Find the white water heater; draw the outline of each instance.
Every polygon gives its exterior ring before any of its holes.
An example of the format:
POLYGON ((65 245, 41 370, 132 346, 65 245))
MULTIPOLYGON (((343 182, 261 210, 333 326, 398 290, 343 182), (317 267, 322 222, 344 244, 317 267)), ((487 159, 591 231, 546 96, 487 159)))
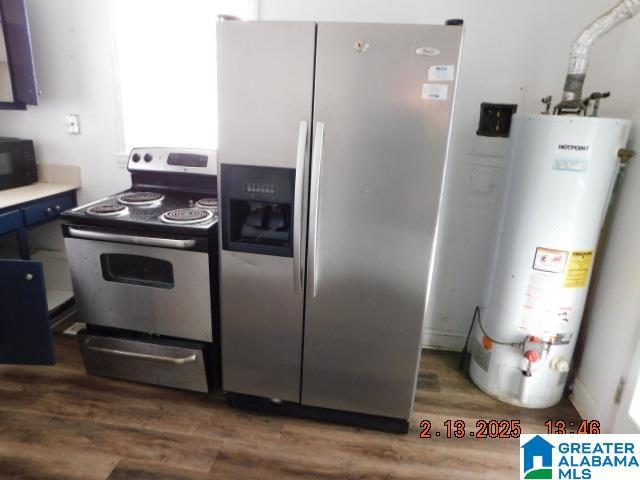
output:
POLYGON ((484 302, 470 339, 472 357, 470 375, 475 384, 494 397, 515 405, 537 408, 552 406, 561 400, 577 338, 601 228, 619 167, 618 151, 626 146, 630 128, 630 121, 580 116, 534 115, 516 115, 513 119, 511 146, 505 194, 484 302))

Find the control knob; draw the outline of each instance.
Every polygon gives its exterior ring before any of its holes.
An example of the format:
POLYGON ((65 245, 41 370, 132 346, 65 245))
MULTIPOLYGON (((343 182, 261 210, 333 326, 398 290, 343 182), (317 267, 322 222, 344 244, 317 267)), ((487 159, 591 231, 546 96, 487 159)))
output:
POLYGON ((144 158, 144 161, 148 163, 152 161, 153 158, 151 154, 147 153, 146 153, 143 158, 144 158))
POLYGON ((132 161, 136 163, 140 161, 141 158, 139 154, 138 153, 134 153, 132 156, 132 161))

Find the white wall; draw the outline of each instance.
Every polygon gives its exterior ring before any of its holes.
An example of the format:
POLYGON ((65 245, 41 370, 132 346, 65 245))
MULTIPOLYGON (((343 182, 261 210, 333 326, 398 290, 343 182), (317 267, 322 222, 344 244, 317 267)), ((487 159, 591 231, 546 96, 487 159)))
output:
MULTIPOLYGON (((461 349, 475 305, 480 301, 487 268, 487 260, 494 237, 497 209, 505 164, 506 140, 479 138, 476 134, 480 102, 485 101, 518 103, 520 112, 535 112, 541 109, 540 99, 550 93, 559 98, 566 70, 569 45, 582 27, 613 4, 613 0, 531 0, 521 1, 499 0, 393 0, 333 0, 313 1, 285 0, 260 0, 259 18, 269 20, 304 20, 394 22, 442 24, 447 18, 464 18, 466 27, 452 142, 443 202, 440 250, 434 272, 434 286, 426 322, 424 340, 426 345, 461 349)), ((610 89, 621 33, 616 31, 595 47, 591 69, 585 91, 610 89)))
MULTIPOLYGON (((602 266, 592 298, 593 304, 591 313, 586 320, 586 340, 584 353, 574 388, 573 401, 583 418, 600 420, 605 430, 611 427, 615 413, 614 397, 621 377, 626 376, 631 357, 640 339, 640 236, 640 157, 636 156, 630 163, 620 192, 618 205, 614 211, 605 250, 601 260, 602 266)), ((637 89, 637 80, 640 75, 640 61, 637 48, 640 35, 640 16, 628 22, 623 29, 623 43, 617 54, 617 64, 615 68, 615 81, 612 87, 615 98, 625 100, 613 102, 610 108, 612 115, 633 119, 634 123, 631 147, 640 153, 640 94, 637 89)), ((633 386, 635 379, 627 378, 629 386, 633 386)))
POLYGON ((0 111, 0 136, 15 136, 34 139, 38 161, 42 163, 72 164, 82 167, 82 188, 78 201, 84 202, 110 194, 129 185, 128 171, 116 166, 116 153, 120 151, 120 138, 113 65, 108 3, 104 0, 28 0, 28 7, 38 82, 41 92, 39 107, 28 107, 28 111, 0 111), (81 135, 68 135, 65 126, 66 113, 80 114, 81 135))

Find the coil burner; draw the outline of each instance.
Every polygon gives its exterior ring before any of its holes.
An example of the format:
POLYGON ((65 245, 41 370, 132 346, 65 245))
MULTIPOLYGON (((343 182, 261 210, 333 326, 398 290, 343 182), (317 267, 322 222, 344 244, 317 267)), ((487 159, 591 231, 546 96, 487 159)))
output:
POLYGON ((212 210, 217 211, 218 207, 218 202, 217 198, 209 197, 205 198, 203 198, 197 201, 195 205, 198 207, 212 210))
POLYGON ((156 192, 130 192, 119 196, 118 199, 119 202, 125 205, 129 205, 146 206, 151 205, 162 202, 165 197, 161 194, 156 192))
POLYGON ((179 224, 183 225, 200 223, 208 221, 212 219, 214 215, 212 211, 199 208, 182 208, 169 211, 162 214, 160 218, 163 222, 173 224, 179 224))
POLYGON ((124 205, 115 203, 107 204, 93 206, 86 209, 86 213, 90 215, 97 216, 116 216, 124 214, 128 212, 128 208, 124 205))

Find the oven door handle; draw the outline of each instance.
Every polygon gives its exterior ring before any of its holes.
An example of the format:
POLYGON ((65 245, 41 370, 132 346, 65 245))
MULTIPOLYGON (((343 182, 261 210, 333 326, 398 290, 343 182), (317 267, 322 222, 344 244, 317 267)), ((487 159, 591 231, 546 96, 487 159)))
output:
POLYGON ((93 351, 111 355, 137 359, 169 364, 174 365, 182 365, 195 362, 197 358, 196 354, 192 354, 184 357, 171 357, 149 354, 140 353, 108 348, 89 345, 86 348, 93 351))
POLYGON ((154 237, 138 236, 119 234, 80 229, 72 227, 69 227, 68 231, 73 237, 85 239, 109 241, 138 245, 185 249, 192 248, 197 242, 193 239, 185 239, 187 240, 154 237))

